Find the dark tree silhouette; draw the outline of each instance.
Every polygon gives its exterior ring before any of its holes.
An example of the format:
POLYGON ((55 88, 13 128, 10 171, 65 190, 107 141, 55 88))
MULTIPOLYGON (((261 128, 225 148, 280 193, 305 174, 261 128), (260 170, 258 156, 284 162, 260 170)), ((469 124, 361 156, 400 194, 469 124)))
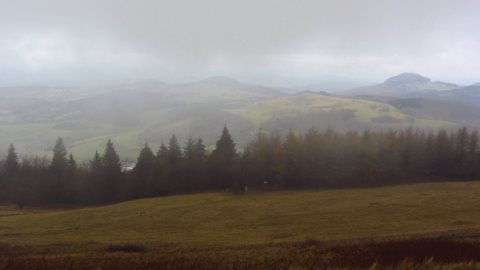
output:
POLYGON ((480 175, 480 157, 478 133, 464 128, 454 131, 440 130, 436 132, 427 132, 411 129, 397 131, 377 132, 366 131, 362 133, 354 132, 340 133, 330 130, 322 132, 312 129, 304 134, 289 133, 283 138, 276 134, 260 133, 239 155, 231 136, 225 126, 212 152, 208 154, 202 139, 188 139, 182 151, 175 136, 169 140, 168 147, 162 144, 155 156, 146 144, 139 154, 136 166, 132 172, 122 172, 119 157, 110 139, 107 144, 103 156, 96 152, 89 165, 78 167, 72 155, 67 158, 67 152, 62 140, 57 140, 52 160, 37 158, 23 158, 20 162, 12 144, 4 161, 0 160, 0 200, 14 203, 22 208, 25 204, 68 203, 110 203, 120 200, 150 196, 158 196, 209 190, 228 189, 234 191, 256 188, 283 189, 358 187, 438 180, 478 179, 480 175))
POLYGON ((136 165, 133 171, 133 180, 131 184, 131 190, 134 198, 139 198, 144 197, 148 194, 147 187, 147 182, 149 182, 152 175, 152 172, 155 165, 155 156, 149 146, 145 144, 138 157, 136 165))
POLYGON ((237 152, 235 146, 235 144, 226 126, 225 126, 219 139, 216 143, 215 148, 210 157, 209 161, 209 165, 212 183, 212 188, 219 189, 228 189, 226 188, 234 189, 238 189, 239 185, 236 173, 237 152))
POLYGON ((102 157, 103 168, 102 175, 102 179, 100 185, 101 197, 103 202, 112 202, 119 199, 117 191, 121 185, 122 176, 120 159, 111 140, 108 140, 106 146, 105 151, 102 157))

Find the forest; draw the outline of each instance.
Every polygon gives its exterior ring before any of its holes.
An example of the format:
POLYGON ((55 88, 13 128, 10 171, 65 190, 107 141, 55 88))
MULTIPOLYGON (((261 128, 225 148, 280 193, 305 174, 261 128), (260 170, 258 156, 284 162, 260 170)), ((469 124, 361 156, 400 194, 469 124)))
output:
POLYGON ((62 137, 56 141, 51 161, 44 157, 30 157, 20 158, 12 143, 4 159, 0 161, 0 203, 15 203, 20 209, 27 205, 67 204, 78 205, 97 205, 142 198, 211 191, 227 191, 241 194, 252 189, 274 190, 298 189, 348 188, 399 184, 403 183, 474 179, 480 177, 480 155, 477 131, 467 129, 430 131, 417 130, 410 128, 398 131, 337 132, 333 130, 319 131, 313 128, 304 134, 290 133, 283 137, 277 134, 258 133, 257 138, 242 149, 238 150, 229 130, 225 126, 212 151, 208 151, 201 138, 188 140, 182 148, 174 134, 166 146, 162 144, 156 153, 146 144, 140 152, 135 167, 128 171, 122 169, 121 160, 112 141, 108 141, 103 153, 96 152, 88 163, 77 164, 73 155, 69 155, 62 137))

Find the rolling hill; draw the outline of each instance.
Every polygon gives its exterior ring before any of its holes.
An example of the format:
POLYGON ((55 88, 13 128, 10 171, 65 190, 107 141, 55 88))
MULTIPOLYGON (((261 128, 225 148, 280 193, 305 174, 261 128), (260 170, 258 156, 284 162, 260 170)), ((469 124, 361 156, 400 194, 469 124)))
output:
POLYGON ((402 97, 433 97, 441 95, 441 93, 455 89, 457 89, 459 86, 455 84, 443 82, 433 82, 428 78, 418 74, 412 73, 403 73, 388 79, 383 83, 375 85, 351 89, 343 92, 342 94, 350 96, 364 95, 377 96, 402 97))
MULTIPOLYGON (((404 128, 410 126, 429 129, 454 127, 465 124, 476 126, 477 120, 448 118, 440 114, 431 114, 423 115, 404 108, 398 108, 382 100, 369 100, 335 96, 324 93, 305 92, 289 95, 277 89, 244 83, 222 77, 215 77, 200 82, 171 85, 158 81, 144 81, 133 83, 115 84, 95 86, 63 87, 24 87, 20 89, 2 88, 0 92, 5 93, 5 98, 0 103, 0 152, 4 152, 10 143, 14 143, 20 153, 45 155, 49 153, 56 138, 60 136, 64 138, 70 151, 80 160, 88 160, 96 150, 102 151, 107 138, 113 139, 119 153, 124 159, 134 159, 145 142, 156 148, 163 142, 167 141, 172 134, 176 134, 182 144, 189 136, 203 138, 208 146, 214 144, 222 127, 227 124, 240 148, 253 139, 259 130, 284 133, 290 130, 301 132, 313 127, 320 129, 333 128, 340 130, 348 130, 404 128)), ((427 79, 421 79, 423 85, 427 79)))
POLYGON ((479 83, 468 86, 460 87, 461 88, 451 90, 445 92, 440 95, 441 98, 446 99, 458 101, 468 104, 476 106, 480 106, 480 83, 479 83))

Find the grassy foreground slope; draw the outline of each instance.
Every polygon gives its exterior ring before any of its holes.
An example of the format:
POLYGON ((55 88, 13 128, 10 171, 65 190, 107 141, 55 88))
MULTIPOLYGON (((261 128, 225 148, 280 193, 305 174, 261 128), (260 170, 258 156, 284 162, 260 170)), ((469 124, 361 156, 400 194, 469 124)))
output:
POLYGON ((468 182, 464 183, 444 183, 422 184, 366 189, 318 191, 255 192, 244 195, 236 195, 225 193, 211 193, 147 199, 100 207, 48 212, 16 212, 12 215, 0 215, 0 243, 6 244, 34 246, 63 245, 82 247, 123 243, 135 243, 151 247, 168 245, 188 247, 231 247, 248 245, 299 242, 311 239, 322 241, 437 234, 450 233, 480 232, 480 183, 468 182))

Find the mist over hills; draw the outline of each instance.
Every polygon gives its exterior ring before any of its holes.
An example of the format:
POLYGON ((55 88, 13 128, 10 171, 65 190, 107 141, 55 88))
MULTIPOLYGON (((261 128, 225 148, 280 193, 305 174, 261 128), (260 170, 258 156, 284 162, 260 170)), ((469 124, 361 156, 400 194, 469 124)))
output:
POLYGON ((442 82, 432 81, 428 78, 418 74, 410 73, 404 73, 387 79, 384 83, 380 84, 374 85, 351 89, 344 92, 341 94, 348 95, 366 95, 387 96, 400 97, 423 96, 437 96, 442 92, 443 92, 459 88, 459 86, 455 84, 442 82))
POLYGON ((457 101, 471 105, 478 106, 480 105, 480 83, 464 86, 453 83, 437 81, 433 81, 430 79, 421 75, 413 73, 403 73, 387 79, 385 83, 351 89, 343 92, 340 94, 347 96, 356 96, 397 97, 410 98, 414 97, 429 98, 448 101, 457 101))
POLYGON ((107 139, 112 138, 122 158, 134 159, 141 145, 147 142, 155 148, 175 133, 182 143, 189 137, 202 137, 207 145, 213 145, 222 128, 226 123, 240 148, 254 138, 259 131, 284 134, 290 130, 301 132, 313 127, 321 130, 331 128, 342 131, 372 129, 396 129, 410 126, 424 129, 453 128, 462 125, 480 128, 480 107, 472 105, 480 90, 480 85, 464 87, 448 83, 436 82, 417 74, 405 73, 389 79, 382 84, 352 89, 340 96, 323 92, 306 91, 290 94, 276 88, 244 83, 227 77, 215 77, 192 83, 168 84, 160 81, 148 80, 131 83, 53 87, 49 86, 13 87, 0 88, 3 97, 0 101, 0 151, 13 142, 21 153, 32 154, 48 154, 56 138, 60 136, 64 138, 70 150, 81 160, 89 159, 96 150, 102 150, 107 139))

